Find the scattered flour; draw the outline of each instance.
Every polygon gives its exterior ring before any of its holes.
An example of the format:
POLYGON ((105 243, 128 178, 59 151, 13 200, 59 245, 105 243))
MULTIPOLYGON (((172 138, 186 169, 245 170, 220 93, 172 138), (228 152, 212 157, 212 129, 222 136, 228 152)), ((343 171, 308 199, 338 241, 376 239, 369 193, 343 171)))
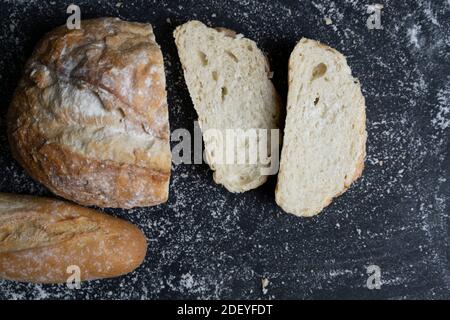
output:
POLYGON ((445 129, 450 128, 450 78, 446 86, 437 93, 437 103, 438 101, 437 109, 437 113, 435 117, 432 121, 433 125, 441 129, 445 129))
POLYGON ((419 49, 420 47, 418 36, 418 35, 420 32, 421 27, 419 26, 414 25, 414 26, 408 29, 407 32, 408 37, 409 35, 409 40, 412 45, 419 49))
MULTIPOLYGON (((438 57, 447 57, 450 40, 447 21, 441 18, 450 12, 450 0, 441 9, 430 1, 417 1, 410 14, 395 11, 396 3, 391 0, 383 1, 383 31, 365 29, 367 2, 359 0, 299 2, 291 6, 281 2, 248 0, 238 1, 213 0, 190 8, 171 1, 148 1, 145 14, 121 15, 141 8, 139 2, 121 1, 120 9, 113 1, 97 0, 91 7, 99 13, 133 19, 145 20, 146 15, 158 17, 155 32, 164 52, 172 130, 191 125, 196 118, 186 89, 171 35, 171 27, 195 17, 212 25, 221 20, 253 39, 267 51, 276 72, 274 76, 278 89, 286 88, 286 64, 289 51, 301 36, 315 37, 345 53, 356 76, 360 78, 367 101, 369 139, 366 166, 362 179, 318 217, 307 221, 286 215, 273 204, 273 184, 242 195, 229 194, 213 183, 208 166, 174 166, 169 203, 161 206, 124 211, 103 210, 136 223, 148 237, 149 251, 144 264, 135 272, 121 278, 83 283, 80 291, 71 291, 65 286, 46 286, 0 281, 0 299, 138 299, 303 298, 337 295, 344 291, 353 297, 372 292, 354 289, 364 287, 367 276, 364 266, 369 262, 380 263, 383 275, 383 295, 389 297, 392 287, 399 299, 411 293, 402 289, 405 285, 417 288, 449 287, 447 252, 439 246, 448 227, 448 197, 442 191, 449 181, 443 174, 434 181, 427 178, 441 169, 448 151, 443 150, 448 144, 447 130, 450 126, 450 86, 444 84, 433 96, 429 68, 435 70, 437 64, 422 64, 438 57), (270 296, 260 281, 263 275, 270 278, 270 296), (423 133, 419 121, 428 115, 423 126, 431 132, 423 133), (325 26, 324 17, 332 19, 334 24, 325 26), (238 10, 229 10, 225 4, 235 6, 238 10), (406 256, 410 265, 401 264, 406 256)), ((34 42, 23 22, 32 16, 43 19, 44 29, 51 26, 46 15, 42 18, 40 12, 47 12, 48 4, 35 0, 4 0, 14 7, 7 22, 0 29, 0 39, 9 49, 0 56, 1 95, 9 97, 13 89, 11 78, 24 63, 18 59, 34 42)), ((30 179, 3 148, 0 157, 0 185, 2 191, 48 195, 48 191, 30 179)), ((0 117, 0 146, 7 145, 4 123, 0 117)))
POLYGON ((187 290, 189 290, 193 288, 194 286, 194 279, 192 275, 188 273, 186 274, 184 274, 181 276, 180 285, 187 290))

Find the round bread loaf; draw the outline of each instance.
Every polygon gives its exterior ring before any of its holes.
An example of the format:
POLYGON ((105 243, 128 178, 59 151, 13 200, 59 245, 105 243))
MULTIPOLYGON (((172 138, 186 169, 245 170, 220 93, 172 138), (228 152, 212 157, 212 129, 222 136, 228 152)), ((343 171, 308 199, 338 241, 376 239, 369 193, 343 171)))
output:
POLYGON ((151 25, 121 21, 116 18, 101 18, 82 21, 80 30, 70 30, 62 26, 48 33, 40 42, 26 65, 24 75, 15 93, 8 113, 9 137, 13 155, 32 177, 60 196, 83 205, 126 208, 155 205, 167 201, 171 166, 168 113, 165 85, 165 77, 162 53, 155 39, 151 25))

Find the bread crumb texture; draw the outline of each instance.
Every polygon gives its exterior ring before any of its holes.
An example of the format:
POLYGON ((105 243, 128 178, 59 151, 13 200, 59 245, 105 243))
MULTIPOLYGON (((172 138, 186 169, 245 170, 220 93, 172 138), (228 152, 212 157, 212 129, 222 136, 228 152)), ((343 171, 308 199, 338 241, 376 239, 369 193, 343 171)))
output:
MULTIPOLYGON (((266 57, 252 40, 247 39, 231 30, 223 28, 210 28, 198 21, 191 21, 180 26, 175 30, 174 35, 180 59, 183 66, 185 80, 191 97, 198 115, 198 120, 204 136, 206 154, 208 163, 214 172, 214 179, 216 183, 224 185, 230 192, 243 192, 258 187, 267 180, 267 176, 262 173, 262 168, 267 166, 259 157, 255 164, 247 162, 243 164, 233 163, 217 160, 217 154, 223 154, 230 151, 225 150, 226 139, 220 139, 208 133, 218 130, 225 138, 227 129, 277 129, 280 109, 280 100, 270 79, 272 75, 268 61, 266 57)), ((233 159, 237 159, 240 154, 248 154, 250 149, 248 140, 242 139, 236 142, 233 159)), ((270 156, 271 147, 269 135, 266 155, 270 156)), ((255 142, 260 148, 260 135, 255 142)))
POLYGON ((289 60, 289 88, 286 125, 276 196, 277 203, 287 212, 302 216, 313 216, 331 203, 332 199, 345 191, 361 175, 364 165, 366 137, 365 122, 365 103, 358 80, 353 78, 344 56, 335 50, 316 41, 303 38, 294 49, 289 60))

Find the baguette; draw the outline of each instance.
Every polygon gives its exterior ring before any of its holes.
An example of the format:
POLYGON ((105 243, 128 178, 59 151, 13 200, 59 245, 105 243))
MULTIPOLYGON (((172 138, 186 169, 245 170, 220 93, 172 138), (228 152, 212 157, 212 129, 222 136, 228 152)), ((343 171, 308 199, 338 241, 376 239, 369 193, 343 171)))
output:
POLYGON ((261 157, 253 163, 249 161, 237 162, 225 162, 225 154, 221 159, 216 155, 225 152, 235 153, 231 158, 236 158, 250 153, 250 143, 244 139, 236 143, 235 150, 225 150, 226 140, 226 131, 238 129, 248 133, 252 131, 258 134, 255 143, 260 148, 264 146, 267 150, 268 159, 271 155, 271 147, 270 142, 266 146, 259 134, 265 130, 278 128, 280 101, 276 91, 270 79, 271 75, 269 63, 265 56, 257 46, 255 42, 238 35, 232 30, 221 28, 216 29, 210 28, 198 21, 191 21, 178 27, 174 33, 175 41, 184 72, 185 80, 195 108, 198 115, 198 122, 204 136, 206 160, 214 172, 213 177, 216 183, 221 184, 231 192, 242 192, 261 186, 267 179, 267 175, 262 169, 268 166, 261 157), (209 134, 213 131, 221 133, 222 138, 209 134))
POLYGON ((125 221, 82 207, 61 201, 43 198, 0 193, 0 278, 22 282, 43 283, 65 283, 71 274, 70 266, 75 266, 79 268, 81 281, 105 278, 116 277, 131 272, 141 264, 146 254, 146 238, 137 227, 125 221))
POLYGON ((343 193, 362 173, 364 165, 366 137, 365 122, 365 100, 361 92, 359 81, 352 76, 345 57, 337 51, 316 41, 303 38, 294 49, 289 59, 289 86, 286 124, 276 194, 276 201, 286 212, 307 217, 318 214, 322 209, 330 204, 333 198, 343 193))

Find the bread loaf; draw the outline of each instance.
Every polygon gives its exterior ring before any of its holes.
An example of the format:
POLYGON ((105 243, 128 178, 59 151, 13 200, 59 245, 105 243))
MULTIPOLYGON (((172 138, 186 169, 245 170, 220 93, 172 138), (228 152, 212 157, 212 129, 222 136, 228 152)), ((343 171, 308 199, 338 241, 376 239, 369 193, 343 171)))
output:
POLYGON ((364 165, 366 137, 365 122, 365 100, 361 92, 360 85, 357 79, 353 78, 344 56, 337 51, 316 41, 303 38, 292 52, 289 63, 289 86, 286 123, 276 195, 276 201, 286 212, 301 216, 313 216, 331 203, 332 199, 345 191, 351 183, 361 176, 364 165))
MULTIPOLYGON (((214 173, 214 182, 224 185, 230 192, 243 192, 258 187, 267 180, 267 175, 262 170, 266 165, 261 157, 254 162, 248 161, 237 162, 238 157, 250 152, 249 141, 244 139, 236 140, 235 150, 226 150, 226 131, 239 129, 246 133, 252 130, 257 133, 256 148, 262 147, 260 137, 261 129, 269 130, 278 128, 280 100, 270 79, 271 73, 268 60, 254 42, 241 36, 230 30, 221 28, 217 29, 210 28, 198 21, 191 21, 180 26, 175 30, 174 35, 179 55, 184 71, 185 80, 195 108, 198 115, 198 121, 204 137, 206 159, 214 173), (236 161, 226 162, 226 152, 235 152, 232 156, 236 161), (214 131, 221 134, 217 136, 208 134, 214 131), (219 160, 218 153, 223 155, 219 160)), ((271 152, 270 137, 268 139, 267 154, 270 158, 271 152)))
POLYGON ((165 76, 162 53, 155 39, 151 25, 121 21, 115 17, 81 21, 81 30, 68 30, 64 25, 48 33, 40 42, 26 65, 24 75, 15 93, 8 115, 10 144, 14 156, 32 177, 43 184, 55 194, 83 205, 128 208, 155 205, 167 201, 171 166, 171 155, 169 143, 169 127, 165 85, 165 76))
POLYGON ((127 222, 89 209, 61 201, 29 196, 23 196, 0 193, 0 278, 24 282, 43 283, 65 283, 75 269, 69 269, 74 266, 80 269, 80 281, 113 277, 131 272, 141 264, 146 254, 146 239, 139 229, 127 222))

